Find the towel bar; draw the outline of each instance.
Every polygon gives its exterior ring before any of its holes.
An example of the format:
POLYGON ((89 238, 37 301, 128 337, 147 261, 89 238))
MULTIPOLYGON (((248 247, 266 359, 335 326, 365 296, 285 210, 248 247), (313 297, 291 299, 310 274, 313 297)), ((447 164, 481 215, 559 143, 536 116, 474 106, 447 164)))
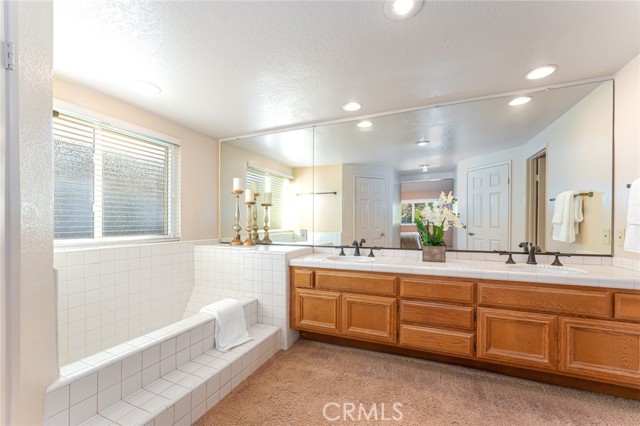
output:
MULTIPOLYGON (((579 196, 584 196, 593 197, 594 193, 592 192, 580 192, 582 193, 575 194, 574 197, 579 196)), ((550 198, 551 203, 552 202, 556 200, 556 198, 550 198)))

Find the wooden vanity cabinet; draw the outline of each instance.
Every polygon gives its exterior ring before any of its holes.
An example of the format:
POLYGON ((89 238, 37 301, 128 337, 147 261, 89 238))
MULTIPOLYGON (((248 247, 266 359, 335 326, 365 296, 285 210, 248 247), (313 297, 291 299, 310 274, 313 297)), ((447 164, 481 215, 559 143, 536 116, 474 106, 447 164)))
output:
POLYGON ((455 362, 489 369, 509 367, 529 370, 529 373, 509 373, 531 378, 531 371, 537 371, 571 386, 581 386, 569 378, 585 379, 585 389, 601 391, 603 386, 614 385, 624 388, 622 395, 640 399, 640 291, 561 285, 479 280, 383 273, 346 271, 291 267, 291 327, 299 330, 368 342, 361 345, 382 344, 391 351, 414 354, 418 351, 431 354, 438 359, 449 356, 455 362))
POLYGON ((560 342, 560 363, 559 368, 562 372, 589 379, 600 380, 640 388, 640 324, 627 323, 589 319, 584 319, 561 317, 559 322, 560 342))
POLYGON ((340 335, 340 313, 341 309, 339 292, 334 292, 318 290, 295 289, 295 304, 294 315, 292 318, 294 328, 303 329, 311 331, 336 335, 340 335))
POLYGON ((293 268, 291 272, 292 280, 292 299, 294 308, 291 313, 292 327, 297 329, 392 345, 396 342, 397 332, 396 321, 397 317, 396 276, 339 271, 329 271, 323 270, 315 271, 293 268))
POLYGON ((400 309, 399 346, 464 357, 473 357, 475 342, 475 318, 473 305, 476 285, 472 282, 456 281, 441 279, 431 279, 401 278, 400 287, 400 309))
POLYGON ((557 316, 553 315, 484 308, 478 308, 477 339, 477 358, 513 365, 546 370, 557 370, 557 316))

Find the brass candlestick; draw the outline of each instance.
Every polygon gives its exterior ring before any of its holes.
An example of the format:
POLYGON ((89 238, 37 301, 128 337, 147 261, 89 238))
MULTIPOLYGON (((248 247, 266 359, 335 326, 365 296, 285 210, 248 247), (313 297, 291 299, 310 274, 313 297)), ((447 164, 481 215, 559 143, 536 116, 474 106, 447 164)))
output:
POLYGON ((235 212, 234 217, 235 221, 232 228, 234 232, 234 237, 230 244, 234 246, 241 245, 243 244, 241 239, 240 232, 242 230, 242 226, 240 224, 239 198, 243 191, 243 190, 233 190, 232 192, 235 197, 235 212))
MULTIPOLYGON (((252 226, 253 234, 252 238, 255 243, 259 243, 260 241, 258 230, 259 229, 257 217, 257 209, 258 211, 257 204, 256 206, 253 210, 253 224, 252 226)), ((260 195, 260 193, 254 193, 254 203, 258 204, 257 203, 257 200, 260 195)))
POLYGON ((273 205, 269 203, 262 203, 264 204, 260 204, 264 207, 265 212, 264 215, 264 236, 262 240, 263 245, 264 244, 270 244, 273 242, 272 241, 269 236, 269 232, 268 232, 270 228, 269 225, 269 207, 273 205))
POLYGON ((247 206, 247 237, 243 244, 243 245, 248 246, 255 246, 255 243, 256 244, 252 238, 252 207, 255 203, 255 201, 251 201, 253 202, 244 202, 247 206))

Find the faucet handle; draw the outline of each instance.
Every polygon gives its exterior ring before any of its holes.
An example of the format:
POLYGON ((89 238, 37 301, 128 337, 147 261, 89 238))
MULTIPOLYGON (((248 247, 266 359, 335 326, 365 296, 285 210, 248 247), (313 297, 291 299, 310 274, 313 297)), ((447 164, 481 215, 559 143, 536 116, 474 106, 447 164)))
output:
POLYGON ((567 254, 562 254, 559 252, 545 252, 545 254, 555 255, 554 261, 550 264, 553 266, 563 266, 559 259, 560 256, 569 257, 571 257, 571 255, 567 254))
POLYGON ((380 247, 372 247, 370 248, 370 252, 368 256, 369 257, 375 257, 373 253, 374 248, 376 250, 380 250, 380 247))
POLYGON ((494 250, 494 252, 496 252, 500 255, 508 255, 508 258, 506 262, 504 263, 509 264, 513 264, 517 263, 513 260, 512 255, 514 253, 506 251, 502 251, 494 250))

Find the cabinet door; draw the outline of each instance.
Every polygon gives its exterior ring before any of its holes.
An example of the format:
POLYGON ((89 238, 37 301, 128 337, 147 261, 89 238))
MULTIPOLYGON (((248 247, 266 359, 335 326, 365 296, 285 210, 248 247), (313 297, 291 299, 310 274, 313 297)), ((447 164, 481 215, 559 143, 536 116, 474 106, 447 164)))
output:
POLYGON ((557 370, 557 316, 551 315, 482 308, 478 308, 477 333, 477 357, 506 364, 549 370, 557 370))
POLYGON ((396 342, 396 299, 394 298, 366 295, 351 294, 345 293, 342 296, 342 334, 347 337, 351 337, 371 341, 390 343, 396 342))
POLYGON ((330 334, 340 334, 340 325, 339 321, 340 315, 340 293, 334 292, 315 290, 295 289, 295 309, 294 316, 295 318, 294 327, 299 329, 330 334))
POLYGON ((560 360, 559 369, 564 372, 583 377, 611 382, 618 384, 630 385, 635 388, 640 388, 640 324, 623 323, 610 321, 569 318, 560 318, 560 360))

